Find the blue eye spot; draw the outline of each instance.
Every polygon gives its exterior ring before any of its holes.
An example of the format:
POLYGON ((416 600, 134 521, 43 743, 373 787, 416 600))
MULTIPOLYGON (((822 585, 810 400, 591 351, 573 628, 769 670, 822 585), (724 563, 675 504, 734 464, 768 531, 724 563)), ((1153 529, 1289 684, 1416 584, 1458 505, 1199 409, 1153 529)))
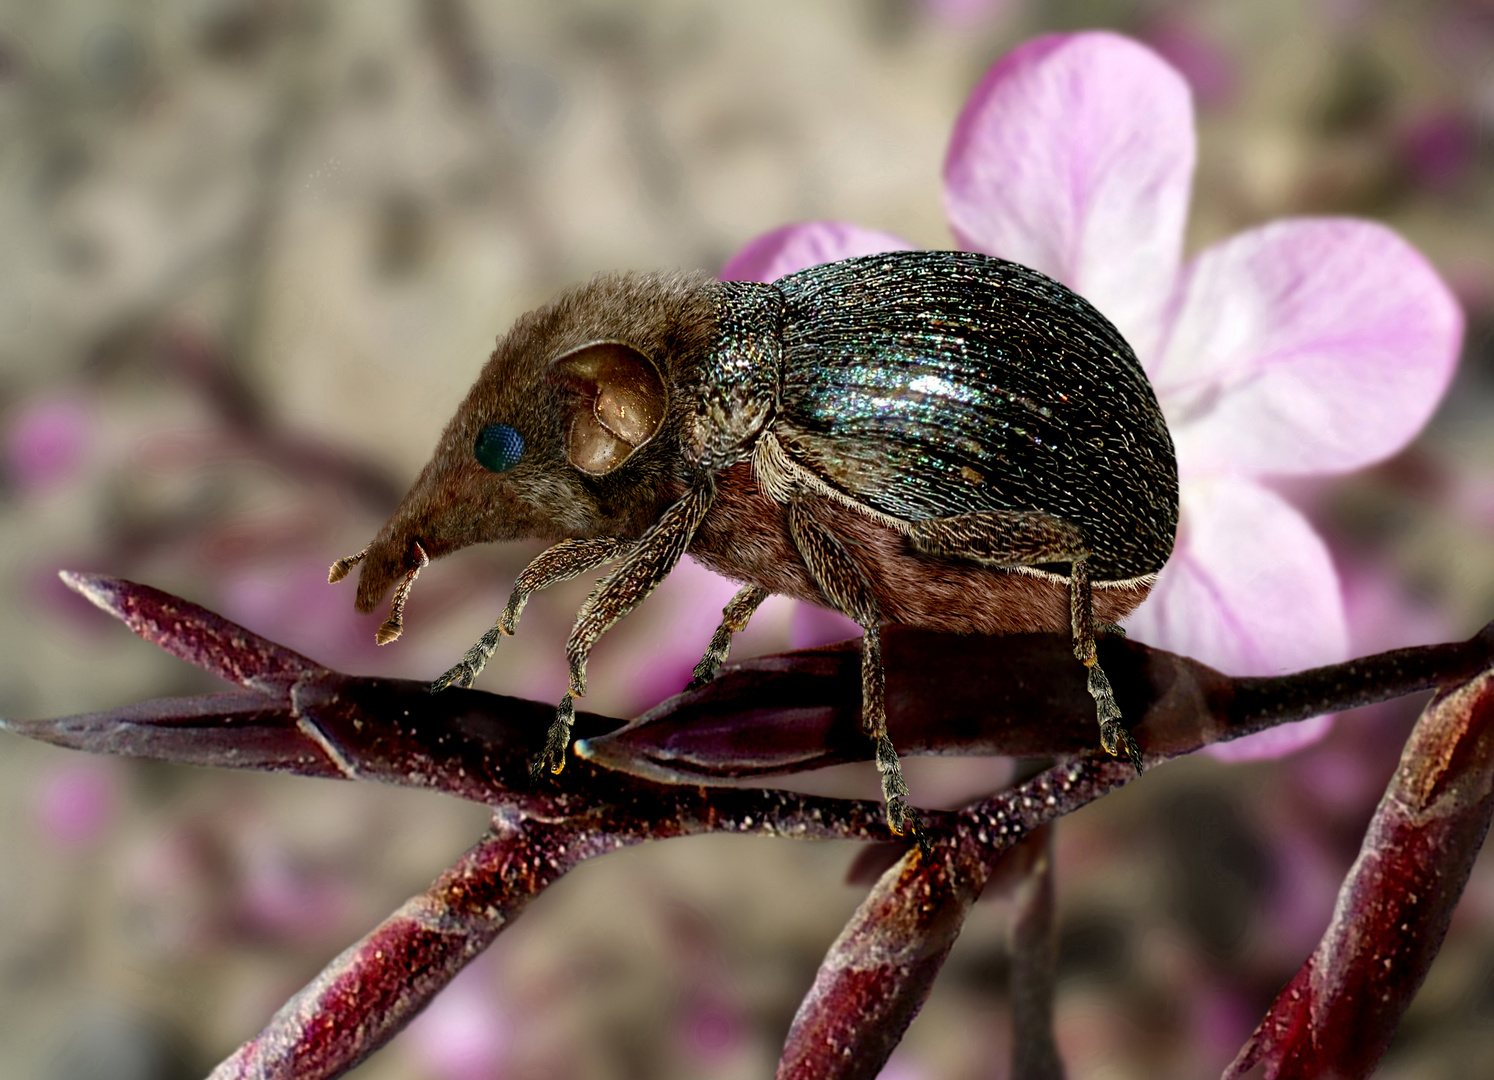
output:
POLYGON ((486 469, 493 472, 504 472, 514 467, 522 457, 524 446, 523 438, 515 428, 502 424, 492 424, 482 429, 475 443, 474 454, 478 462, 486 469))

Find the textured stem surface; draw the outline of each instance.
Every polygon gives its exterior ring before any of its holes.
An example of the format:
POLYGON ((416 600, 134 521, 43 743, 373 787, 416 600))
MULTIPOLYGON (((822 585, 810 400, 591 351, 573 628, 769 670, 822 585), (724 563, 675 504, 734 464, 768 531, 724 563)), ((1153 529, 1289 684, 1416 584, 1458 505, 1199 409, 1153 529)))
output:
POLYGON ((372 932, 340 955, 277 1012, 265 1029, 216 1068, 210 1080, 323 1080, 342 1075, 403 1029, 460 970, 483 950, 537 894, 581 860, 624 845, 621 838, 587 834, 573 825, 495 821, 493 829, 425 892, 407 902, 372 932))
POLYGON ((1003 854, 1035 829, 1136 778, 1133 767, 1096 753, 1062 764, 957 815, 954 835, 936 835, 937 846, 929 858, 912 850, 882 876, 829 951, 792 1024, 777 1074, 778 1080, 868 1080, 877 1076, 921 1007, 968 914, 1003 854))
POLYGON ((1057 946, 1055 920, 1056 895, 1054 877, 1053 822, 1036 828, 1011 854, 1024 856, 1025 872, 1016 889, 1016 910, 1011 929, 1011 966, 1010 983, 1013 1037, 1012 1080, 1062 1080, 1065 1074, 1054 1034, 1054 1004, 1057 976, 1057 946))
MULTIPOLYGON (((432 696, 423 683, 342 675, 161 590, 94 575, 66 574, 67 582, 149 641, 236 684, 236 690, 52 720, 0 721, 0 727, 61 745, 203 765, 259 769, 439 789, 498 809, 493 831, 434 885, 334 962, 214 1075, 218 1077, 334 1077, 390 1038, 539 892, 578 861, 641 840, 708 832, 746 832, 806 838, 888 839, 880 805, 764 789, 700 786, 770 772, 797 771, 869 755, 858 721, 861 658, 854 642, 752 661, 630 723, 577 713, 578 749, 617 772, 584 761, 536 784, 529 777, 552 706, 459 689, 432 696)), ((1112 637, 1100 643, 1100 654, 1149 765, 1280 723, 1437 686, 1444 687, 1418 722, 1317 950, 1279 998, 1226 1077, 1367 1076, 1435 957, 1494 810, 1494 631, 1492 626, 1467 642, 1400 650, 1277 678, 1233 679, 1185 658, 1112 637)), ((972 904, 1007 852, 1035 830, 1128 782, 1136 772, 1094 749, 1093 708, 1064 636, 958 637, 888 627, 886 633, 888 727, 904 752, 1075 756, 960 813, 922 813, 936 846, 930 853, 908 852, 881 877, 831 950, 793 1022, 779 1077, 875 1077, 921 1006, 972 904)), ((1014 942, 1017 1076, 1061 1076, 1051 1037, 1051 865, 1022 882, 1014 942)))
POLYGON ((1400 764, 1366 832, 1359 855, 1340 889, 1334 915, 1314 953, 1279 995, 1259 1027, 1224 1076, 1236 1080, 1259 1067, 1265 1080, 1293 1080, 1327 1076, 1348 1080, 1368 1076, 1378 1064, 1437 953, 1494 813, 1494 672, 1486 672, 1462 686, 1440 693, 1423 713, 1405 747, 1400 764))

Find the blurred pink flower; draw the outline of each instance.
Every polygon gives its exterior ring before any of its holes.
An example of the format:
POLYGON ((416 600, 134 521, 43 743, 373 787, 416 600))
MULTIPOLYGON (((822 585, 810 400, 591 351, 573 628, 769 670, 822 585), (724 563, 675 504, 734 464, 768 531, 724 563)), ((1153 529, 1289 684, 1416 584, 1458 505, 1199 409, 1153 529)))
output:
POLYGON ((119 800, 117 770, 112 764, 98 760, 71 761, 47 771, 41 778, 35 797, 35 818, 47 840, 60 846, 80 847, 97 838, 116 815, 119 800))
POLYGON ((1236 67, 1227 51, 1211 37, 1187 19, 1173 14, 1159 19, 1149 25, 1143 35, 1145 42, 1186 79, 1196 100, 1204 106, 1221 106, 1232 100, 1239 88, 1236 67))
MULTIPOLYGON (((1344 606, 1329 550, 1305 518, 1267 484, 1271 478, 1333 474, 1356 469, 1396 453, 1423 427, 1444 392, 1456 362, 1464 321, 1455 300, 1426 260, 1391 230, 1373 222, 1340 218, 1282 220, 1239 234, 1182 262, 1182 243, 1195 156, 1192 101, 1184 78, 1143 45, 1107 32, 1036 38, 999 61, 974 90, 954 129, 944 171, 946 211, 959 246, 1030 265, 1075 289, 1108 316, 1132 344, 1152 381, 1176 442, 1182 506, 1176 549, 1151 596, 1128 624, 1139 639, 1198 658, 1233 674, 1265 674, 1337 661, 1348 651, 1344 606)), ((769 281, 819 261, 909 247, 895 237, 842 223, 813 222, 781 228, 747 245, 723 270, 721 278, 769 281)), ((1330 721, 1323 717, 1223 746, 1220 756, 1238 759, 1282 753, 1320 737, 1330 721)))
POLYGON ((37 493, 53 489, 71 478, 85 461, 91 444, 95 419, 85 403, 74 397, 39 398, 24 403, 5 427, 5 469, 10 480, 24 492, 37 493))
POLYGON ((739 1055, 744 1041, 742 1013, 726 994, 700 987, 684 1002, 679 1022, 679 1033, 685 1054, 698 1065, 721 1065, 739 1055))
POLYGON ((255 827, 239 838, 241 845, 238 855, 237 917, 241 931, 258 940, 280 942, 299 941, 316 942, 339 927, 352 907, 350 876, 331 866, 321 865, 287 850, 272 831, 255 827))
POLYGON ((420 1060, 428 1074, 440 1080, 494 1080, 507 1074, 505 1066, 513 1040, 514 1021, 494 991, 493 961, 483 958, 465 968, 431 1003, 429 1007, 412 1022, 400 1041, 420 1060))
POLYGON ((1406 127, 1399 139, 1399 153, 1408 176, 1413 183, 1432 192, 1446 192, 1468 179, 1476 165, 1479 151, 1479 133, 1473 118, 1457 108, 1447 108, 1427 113, 1417 118, 1406 127))
POLYGON ((878 1075, 878 1080, 926 1080, 931 1074, 915 1065, 911 1058, 894 1054, 878 1075))

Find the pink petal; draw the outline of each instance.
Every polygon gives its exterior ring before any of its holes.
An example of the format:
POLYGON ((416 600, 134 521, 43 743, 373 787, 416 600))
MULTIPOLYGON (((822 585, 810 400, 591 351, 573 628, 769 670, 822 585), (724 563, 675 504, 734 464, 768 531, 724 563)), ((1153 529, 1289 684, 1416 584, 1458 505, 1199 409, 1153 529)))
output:
POLYGON ((1043 36, 1015 50, 993 67, 971 96, 956 125, 945 165, 945 207, 954 232, 961 246, 1011 259, 1047 273, 1084 295, 1115 323, 1140 355, 1147 356, 1158 338, 1162 314, 1177 273, 1195 155, 1192 106, 1186 81, 1150 49, 1113 33, 1043 36))
POLYGON ((806 222, 781 227, 749 241, 722 269, 719 279, 769 282, 800 269, 855 256, 910 249, 914 246, 895 235, 840 222, 806 222))
POLYGON ((1346 219, 1303 219, 1279 222, 1241 234, 1198 255, 1180 283, 1178 316, 1164 350, 1149 370, 1173 432, 1181 470, 1254 475, 1336 472, 1357 468, 1396 453, 1424 426, 1443 394, 1455 368, 1464 322, 1455 298, 1425 259, 1392 231, 1376 223, 1346 219))
MULTIPOLYGON (((1128 630, 1141 641, 1187 655, 1234 675, 1279 674, 1343 660, 1348 652, 1347 630, 1337 577, 1327 547, 1300 513, 1278 495, 1248 481, 1220 480, 1184 485, 1178 543, 1150 597, 1127 622, 1128 630)), ((1318 717, 1207 749, 1212 755, 1232 762, 1280 756, 1320 740, 1330 727, 1332 718, 1318 717)))
POLYGON ((1153 592, 1126 624, 1132 633, 1146 643, 1190 656, 1232 675, 1276 674, 1341 661, 1347 654, 1347 631, 1338 581, 1327 547, 1300 513, 1277 494, 1246 480, 1223 479, 1183 485, 1178 543, 1153 592))
POLYGON ((1334 715, 1322 715, 1298 722, 1280 725, 1234 741, 1212 744, 1204 748, 1203 753, 1222 761, 1234 763, 1277 759, 1320 742, 1333 728, 1334 715))
POLYGON ((814 604, 795 601, 790 625, 789 642, 793 649, 811 648, 860 637, 863 631, 859 625, 843 614, 814 604))

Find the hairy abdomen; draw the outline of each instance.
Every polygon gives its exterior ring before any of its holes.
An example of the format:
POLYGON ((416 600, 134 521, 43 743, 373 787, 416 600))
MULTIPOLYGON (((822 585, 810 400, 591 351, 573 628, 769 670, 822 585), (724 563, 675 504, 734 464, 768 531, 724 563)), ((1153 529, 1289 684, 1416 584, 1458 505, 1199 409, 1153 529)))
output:
MULTIPOLYGON (((948 632, 994 634, 1071 630, 1067 582, 914 552, 903 535, 846 507, 822 499, 815 504, 815 515, 840 538, 871 581, 884 621, 948 632)), ((688 550, 700 563, 734 580, 829 607, 813 582, 788 533, 787 510, 762 492, 752 475, 749 462, 730 467, 718 477, 716 498, 688 550)), ((1103 622, 1118 622, 1146 597, 1150 582, 1094 589, 1095 618, 1103 622)))

